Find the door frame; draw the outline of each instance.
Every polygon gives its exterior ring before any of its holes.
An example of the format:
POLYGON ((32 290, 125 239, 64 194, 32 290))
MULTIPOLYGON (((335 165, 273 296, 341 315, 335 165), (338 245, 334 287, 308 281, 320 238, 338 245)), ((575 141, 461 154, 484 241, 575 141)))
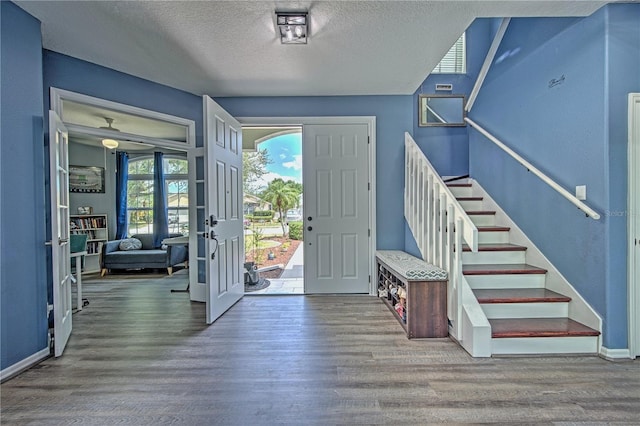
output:
MULTIPOLYGON (((83 126, 65 123, 63 111, 63 100, 71 101, 101 108, 105 108, 118 112, 167 122, 185 126, 187 130, 187 138, 186 143, 135 135, 125 134, 127 140, 143 143, 163 148, 168 148, 187 153, 187 160, 191 159, 191 153, 203 147, 197 147, 196 140, 196 126, 194 120, 187 119, 108 100, 62 89, 50 87, 50 107, 60 118, 70 132, 88 134, 93 136, 114 137, 113 131, 98 129, 93 129, 83 126)), ((189 249, 189 283, 197 282, 197 241, 195 237, 190 239, 189 249)), ((196 183, 195 165, 189 162, 189 199, 196 199, 196 183)), ((190 300, 204 302, 205 296, 203 291, 198 291, 197 286, 190 286, 190 300)), ((194 229, 197 221, 195 208, 190 202, 189 217, 190 229, 194 229)), ((190 235, 195 235, 195 232, 190 232, 190 235)))
MULTIPOLYGON (((369 141, 368 159, 369 179, 371 189, 369 192, 369 222, 371 231, 371 235, 369 239, 369 295, 377 295, 375 280, 376 275, 375 264, 376 236, 376 116, 296 116, 294 117, 235 117, 244 126, 301 126, 304 133, 304 125, 329 125, 352 124, 363 124, 367 125, 370 140, 369 141)), ((304 155, 304 145, 303 147, 303 157, 304 155)))
POLYGON ((631 358, 636 358, 640 353, 640 268, 634 263, 639 254, 640 244, 640 196, 638 192, 640 188, 640 161, 636 162, 636 158, 640 158, 640 93, 629 93, 628 98, 628 213, 628 254, 627 259, 628 271, 628 346, 631 358))

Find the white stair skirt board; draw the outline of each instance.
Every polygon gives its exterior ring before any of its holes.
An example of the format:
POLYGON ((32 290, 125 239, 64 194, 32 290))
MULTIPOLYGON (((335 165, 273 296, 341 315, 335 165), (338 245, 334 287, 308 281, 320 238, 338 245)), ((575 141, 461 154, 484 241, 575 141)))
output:
POLYGON ((478 234, 478 238, 479 244, 488 243, 494 244, 505 243, 509 243, 509 231, 499 231, 483 232, 479 230, 478 234))
POLYGON ((475 253, 469 252, 463 252, 462 262, 467 265, 478 264, 525 264, 525 251, 490 251, 486 252, 480 251, 475 253))
POLYGON ((594 355, 598 353, 598 336, 580 336, 578 337, 538 337, 516 338, 492 338, 492 355, 525 355, 548 354, 585 354, 594 355))
MULTIPOLYGON (((477 226, 494 226, 495 224, 495 216, 493 215, 487 215, 483 214, 481 215, 477 215, 471 214, 469 216, 473 223, 477 226)), ((467 209, 463 207, 466 212, 467 210, 467 209)))
POLYGON ((515 275, 505 274, 503 275, 465 275, 465 278, 472 289, 496 289, 519 288, 545 288, 545 274, 519 274, 515 275))
POLYGON ((528 318, 557 318, 568 317, 568 302, 551 302, 541 303, 533 302, 531 303, 492 303, 480 304, 484 312, 488 319, 528 318))

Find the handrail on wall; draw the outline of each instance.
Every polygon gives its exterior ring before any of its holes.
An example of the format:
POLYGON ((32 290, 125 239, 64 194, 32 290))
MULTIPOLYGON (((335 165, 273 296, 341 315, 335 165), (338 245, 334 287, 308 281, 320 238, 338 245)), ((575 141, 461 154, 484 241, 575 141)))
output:
POLYGON ((492 135, 486 130, 472 120, 465 116, 465 121, 481 133, 488 139, 499 147, 534 174, 553 189, 559 193, 569 201, 581 210, 586 213, 586 215, 596 220, 600 220, 600 215, 572 194, 542 172, 499 140, 492 135))

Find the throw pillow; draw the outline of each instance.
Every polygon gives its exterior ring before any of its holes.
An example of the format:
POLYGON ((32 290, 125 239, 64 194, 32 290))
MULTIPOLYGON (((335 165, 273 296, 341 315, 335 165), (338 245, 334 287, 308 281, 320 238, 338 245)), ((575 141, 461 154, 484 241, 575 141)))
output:
POLYGON ((120 242, 119 246, 119 250, 124 251, 134 250, 138 250, 142 248, 142 243, 139 239, 133 238, 127 238, 129 239, 124 239, 120 242))

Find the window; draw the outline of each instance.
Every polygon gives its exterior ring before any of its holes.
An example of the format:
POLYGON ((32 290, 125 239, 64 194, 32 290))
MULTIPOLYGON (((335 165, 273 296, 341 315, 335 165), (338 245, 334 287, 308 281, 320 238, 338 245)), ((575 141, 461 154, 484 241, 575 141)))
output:
MULTIPOLYGON (((130 160, 128 171, 127 205, 129 234, 144 233, 153 233, 153 206, 154 184, 153 180, 154 166, 153 158, 146 157, 130 160)), ((188 163, 185 158, 165 157, 163 162, 167 200, 169 233, 188 233, 188 163)))
POLYGON ((464 32, 462 35, 451 48, 432 72, 433 73, 466 74, 466 37, 464 32))

